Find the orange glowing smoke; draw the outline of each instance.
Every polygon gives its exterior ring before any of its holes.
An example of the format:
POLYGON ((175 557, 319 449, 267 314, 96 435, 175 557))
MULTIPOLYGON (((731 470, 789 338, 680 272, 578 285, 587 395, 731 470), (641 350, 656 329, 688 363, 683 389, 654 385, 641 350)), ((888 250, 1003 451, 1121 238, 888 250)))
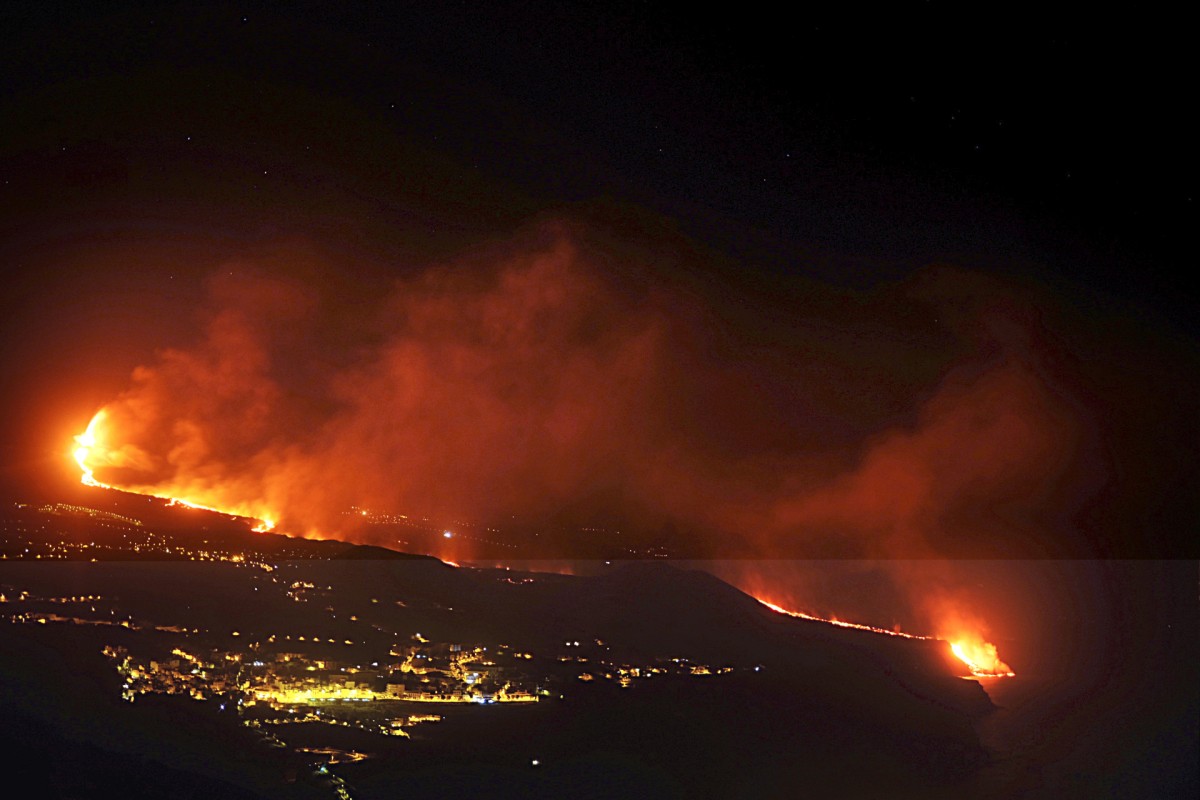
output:
MULTIPOLYGON (((79 443, 84 479, 277 523, 292 534, 385 543, 343 513, 349 506, 417 510, 434 518, 488 523, 519 518, 525 527, 589 527, 599 518, 630 531, 622 548, 684 550, 699 555, 898 557, 989 553, 1046 537, 1075 510, 1070 469, 1079 431, 1026 339, 1009 344, 1011 324, 979 331, 961 297, 994 298, 997 289, 939 273, 916 287, 892 288, 846 306, 846 298, 817 291, 743 321, 743 306, 765 298, 726 299, 723 292, 660 269, 595 235, 549 225, 468 258, 410 273, 354 304, 310 278, 288 278, 291 269, 323 274, 320 259, 259 274, 247 265, 213 276, 198 338, 141 366, 79 443), (934 319, 948 306, 968 319, 946 334, 956 345, 932 358, 920 335, 881 323, 878 318, 934 319), (763 319, 807 321, 760 328, 763 319), (895 409, 911 409, 897 425, 895 409)), ((483 556, 466 540, 446 555, 461 561, 483 556)), ((544 557, 561 554, 562 537, 548 535, 544 557)))
POLYGON ((977 635, 965 634, 949 639, 943 637, 912 634, 896 630, 890 630, 867 625, 825 618, 785 609, 778 605, 760 598, 756 598, 761 603, 776 612, 797 618, 886 635, 918 640, 934 640, 947 641, 953 655, 966 665, 971 677, 1012 677, 1016 675, 1010 667, 999 658, 997 648, 977 635))
POLYGON ((267 532, 274 528, 276 515, 264 513, 258 509, 251 510, 245 507, 225 508, 207 504, 199 499, 177 496, 163 489, 140 486, 118 486, 99 481, 94 474, 95 468, 112 467, 121 467, 126 460, 122 450, 113 447, 107 440, 107 414, 103 408, 94 415, 84 432, 74 437, 77 446, 73 452, 73 456, 81 471, 81 482, 87 486, 131 492, 167 500, 171 506, 182 506, 240 517, 245 517, 258 520, 253 530, 257 532, 267 532))
MULTIPOLYGON (((394 546, 397 541, 343 513, 351 507, 417 510, 432 517, 547 531, 522 557, 573 556, 594 540, 564 531, 589 530, 597 519, 627 532, 604 552, 646 552, 656 547, 684 557, 858 558, 886 560, 1002 556, 1062 540, 1099 480, 1086 461, 1095 443, 1080 400, 1056 376, 1062 357, 1023 289, 940 268, 860 294, 805 284, 783 292, 728 292, 725 279, 697 280, 690 250, 610 241, 608 231, 551 223, 442 265, 403 271, 390 285, 344 294, 324 277, 337 271, 317 257, 244 265, 214 275, 196 341, 159 352, 77 437, 75 457, 84 481, 265 521, 298 535, 394 546)), ((824 622, 890 635, 941 639, 977 676, 1010 674, 975 619, 953 620, 931 587, 896 574, 897 592, 917 599, 929 638, 824 618, 824 622)), ((464 564, 485 556, 469 537, 454 537, 436 554, 464 564)), ((944 580, 947 605, 965 599, 956 575, 944 580)))

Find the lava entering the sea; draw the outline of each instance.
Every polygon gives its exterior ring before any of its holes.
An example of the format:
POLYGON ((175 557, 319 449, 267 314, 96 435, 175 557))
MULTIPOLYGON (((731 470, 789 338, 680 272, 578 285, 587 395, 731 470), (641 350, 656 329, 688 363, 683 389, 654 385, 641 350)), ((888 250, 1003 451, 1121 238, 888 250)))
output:
POLYGON ((834 619, 829 619, 786 609, 774 603, 755 597, 760 603, 778 613, 802 619, 886 635, 918 640, 943 641, 947 643, 953 655, 967 666, 969 674, 962 677, 989 678, 1014 677, 1016 673, 1000 659, 995 645, 974 634, 962 634, 952 637, 920 635, 834 619))

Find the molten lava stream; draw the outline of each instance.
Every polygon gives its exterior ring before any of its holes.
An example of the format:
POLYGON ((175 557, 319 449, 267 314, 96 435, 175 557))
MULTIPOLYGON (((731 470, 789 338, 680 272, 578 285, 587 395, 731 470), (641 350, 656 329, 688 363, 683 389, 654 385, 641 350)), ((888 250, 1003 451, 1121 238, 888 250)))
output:
POLYGON ((758 601, 775 612, 802 619, 886 635, 919 640, 934 640, 947 642, 953 655, 966 665, 971 675, 962 677, 989 678, 1014 677, 1016 673, 999 658, 997 648, 992 643, 984 641, 981 637, 968 634, 954 637, 953 640, 942 637, 912 634, 896 630, 890 630, 867 625, 825 618, 785 609, 778 605, 756 597, 758 601))
POLYGON ((104 483, 95 478, 94 468, 90 463, 97 454, 105 464, 114 465, 118 460, 113 450, 101 442, 99 430, 106 417, 106 412, 102 409, 94 415, 84 432, 74 437, 77 446, 72 454, 81 472, 81 483, 94 487, 139 494, 169 501, 169 505, 177 505, 239 517, 254 519, 259 523, 252 528, 255 532, 267 532, 274 529, 275 523, 271 517, 212 506, 142 487, 121 487, 104 483))
MULTIPOLYGON (((952 637, 918 635, 861 624, 825 618, 789 610, 761 598, 757 598, 759 602, 778 613, 807 620, 884 635, 919 640, 935 640, 947 642, 952 653, 967 666, 971 677, 982 678, 1012 677, 1015 673, 1000 658, 994 645, 973 634, 957 634, 952 637)), ((254 531, 265 532, 274 528, 275 523, 269 516, 237 510, 225 509, 141 487, 124 488, 103 483, 95 478, 92 461, 97 455, 105 465, 119 464, 119 457, 111 448, 102 443, 99 431, 106 418, 105 410, 101 409, 92 419, 84 432, 74 438, 77 446, 73 452, 74 458, 81 471, 81 482, 90 486, 132 492, 167 500, 173 505, 181 505, 236 516, 260 519, 260 524, 254 527, 254 531)), ((454 566, 459 566, 455 560, 443 558, 444 562, 454 566)), ((451 539, 453 535, 447 530, 445 537, 451 539)))

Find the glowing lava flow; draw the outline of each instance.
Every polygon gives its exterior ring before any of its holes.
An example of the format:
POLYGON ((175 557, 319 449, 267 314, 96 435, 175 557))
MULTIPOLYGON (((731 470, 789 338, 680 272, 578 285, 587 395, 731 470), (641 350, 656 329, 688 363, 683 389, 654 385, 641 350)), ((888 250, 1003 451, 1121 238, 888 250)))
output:
POLYGON ((147 489, 143 487, 125 488, 104 483, 95 478, 94 468, 90 463, 94 456, 99 456, 106 462, 111 462, 112 458, 108 449, 100 441, 99 430, 106 417, 105 411, 101 409, 94 416, 83 433, 74 437, 77 446, 73 452, 74 458, 81 471, 81 482, 86 485, 101 488, 135 493, 167 500, 169 505, 181 506, 224 514, 234 517, 248 517, 258 520, 258 524, 252 528, 257 532, 269 532, 276 526, 274 520, 267 517, 257 517, 247 514, 211 506, 147 489))
MULTIPOLYGON (((178 505, 220 513, 235 517, 257 518, 260 523, 253 529, 259 532, 271 531, 276 525, 271 518, 240 510, 224 509, 159 492, 147 487, 123 487, 110 485, 97 480, 94 474, 95 465, 120 466, 120 456, 101 441, 100 432, 107 416, 102 408, 92 419, 84 432, 74 437, 77 445, 72 454, 81 472, 81 482, 89 486, 131 492, 166 500, 172 505, 178 505)), ((802 619, 879 634, 916 640, 946 641, 952 653, 968 667, 970 676, 984 678, 1012 677, 1015 673, 999 657, 995 646, 976 635, 968 634, 949 637, 919 635, 833 619, 829 619, 790 610, 760 598, 756 598, 760 603, 778 613, 802 619)), ((453 560, 441 559, 455 568, 460 565, 453 560)), ((447 530, 443 536, 449 540, 454 535, 447 530)))
POLYGON ((881 634, 917 640, 938 641, 945 641, 949 644, 952 654, 967 666, 971 677, 987 678, 1012 677, 1016 675, 1007 664, 1000 660, 996 647, 992 644, 976 637, 964 636, 951 641, 942 637, 911 634, 895 630, 891 630, 833 619, 827 619, 785 609, 771 602, 755 598, 765 606, 778 613, 802 619, 881 634))
POLYGON ((85 485, 111 489, 94 478, 93 470, 88 466, 87 462, 92 450, 96 447, 96 428, 105 416, 102 409, 92 419, 83 433, 74 437, 78 446, 73 453, 75 459, 82 472, 81 481, 85 485))
POLYGON ((999 658, 996 647, 992 643, 980 640, 961 639, 949 643, 953 654, 967 665, 972 674, 977 677, 1014 677, 1015 674, 1008 665, 999 658))
POLYGON ((788 610, 770 602, 757 598, 762 604, 779 613, 798 618, 830 624, 836 626, 868 631, 875 633, 911 639, 926 640, 933 640, 938 637, 916 635, 898 631, 879 628, 862 624, 847 622, 835 619, 828 619, 788 610))

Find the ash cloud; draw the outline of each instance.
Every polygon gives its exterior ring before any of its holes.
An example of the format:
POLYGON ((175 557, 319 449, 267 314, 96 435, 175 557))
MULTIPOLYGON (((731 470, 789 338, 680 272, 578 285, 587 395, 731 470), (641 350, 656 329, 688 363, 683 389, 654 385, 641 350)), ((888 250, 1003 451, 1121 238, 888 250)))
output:
POLYGON ((621 524, 646 541, 665 538, 688 555, 916 557, 1054 552, 1075 546, 1073 522, 1106 478, 1093 415, 1072 387, 1027 290, 961 271, 931 268, 899 283, 860 293, 803 282, 735 292, 720 278, 698 283, 688 262, 703 257, 670 241, 630 249, 612 232, 560 219, 450 261, 420 269, 367 296, 341 290, 317 255, 293 256, 291 263, 244 263, 220 271, 210 282, 202 334, 193 346, 162 351, 155 362, 134 371, 130 388, 107 408, 121 453, 97 477, 124 486, 150 488, 278 521, 281 529, 312 536, 370 537, 346 524, 350 505, 490 524, 515 517, 530 526, 621 524))

